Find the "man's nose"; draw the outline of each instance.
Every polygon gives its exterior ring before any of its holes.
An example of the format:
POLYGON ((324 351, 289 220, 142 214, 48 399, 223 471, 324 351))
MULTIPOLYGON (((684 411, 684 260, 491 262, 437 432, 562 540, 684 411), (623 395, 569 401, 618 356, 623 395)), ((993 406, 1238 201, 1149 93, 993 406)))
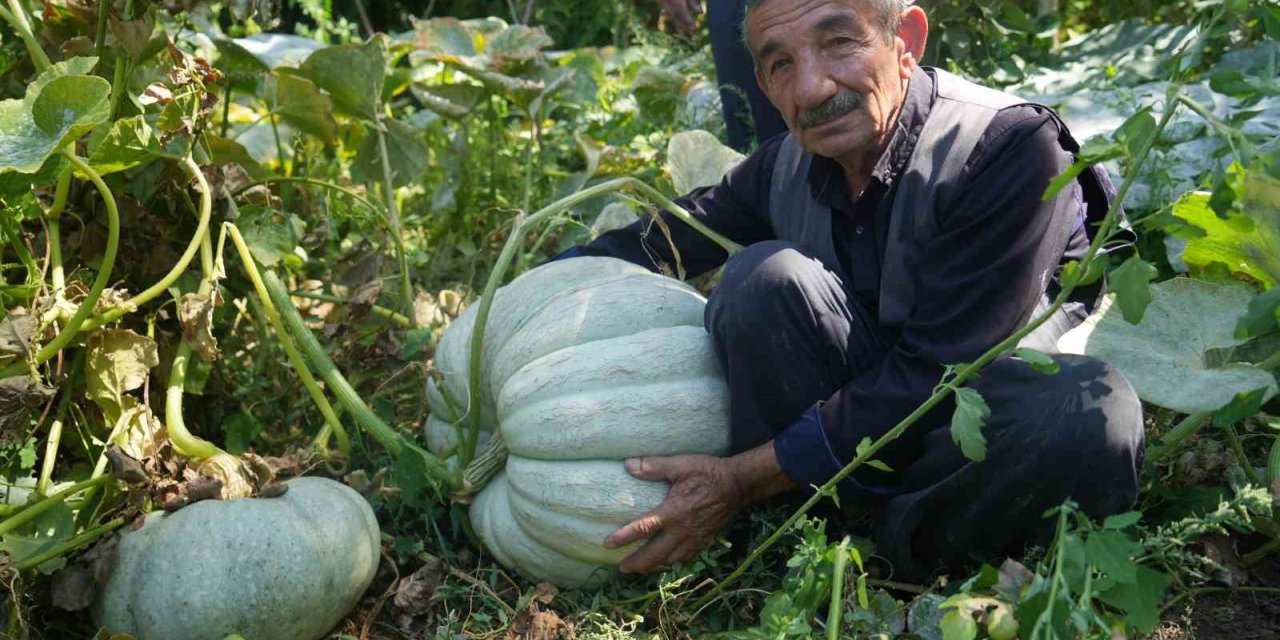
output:
POLYGON ((825 65, 815 60, 801 62, 798 70, 795 100, 797 107, 803 110, 813 109, 826 103, 838 93, 838 87, 825 65))

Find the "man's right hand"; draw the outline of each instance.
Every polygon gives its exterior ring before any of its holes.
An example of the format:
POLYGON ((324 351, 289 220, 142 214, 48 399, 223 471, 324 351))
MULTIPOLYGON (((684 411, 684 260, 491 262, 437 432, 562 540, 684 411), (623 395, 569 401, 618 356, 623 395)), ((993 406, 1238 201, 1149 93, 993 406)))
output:
POLYGON ((664 11, 670 18, 678 31, 685 34, 691 33, 695 29, 696 25, 694 16, 701 13, 701 0, 658 0, 664 11))

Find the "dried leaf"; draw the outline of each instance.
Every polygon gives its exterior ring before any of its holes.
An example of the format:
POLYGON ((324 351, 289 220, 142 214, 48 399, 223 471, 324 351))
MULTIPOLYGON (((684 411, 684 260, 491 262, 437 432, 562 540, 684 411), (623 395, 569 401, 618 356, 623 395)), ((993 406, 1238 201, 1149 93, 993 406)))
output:
POLYGON ((147 481, 148 477, 141 464, 138 460, 128 455, 123 449, 116 445, 111 445, 107 452, 107 457, 111 465, 113 477, 129 484, 139 484, 147 481))
POLYGON ((164 83, 153 83, 146 88, 138 100, 139 103, 145 106, 156 104, 167 104, 173 101, 174 97, 172 92, 164 83))
POLYGON ((422 615, 430 611, 436 600, 437 591, 442 583, 445 571, 443 562, 437 559, 422 566, 412 574, 398 583, 393 601, 394 605, 402 612, 410 616, 422 615))
POLYGON ((0 366, 18 359, 25 359, 29 356, 31 349, 31 344, 38 328, 38 318, 28 313, 25 309, 17 308, 9 311, 5 318, 0 321, 0 366))
POLYGON ((125 393, 141 387, 145 382, 150 370, 159 364, 158 350, 154 340, 129 330, 119 329, 108 329, 94 333, 86 340, 87 356, 86 363, 88 395, 101 406, 105 402, 113 403, 119 411, 123 408, 123 397, 125 393))
POLYGON ((210 296, 191 293, 183 295, 179 307, 179 316, 183 329, 184 339, 191 344, 205 361, 215 361, 220 355, 216 339, 212 336, 213 314, 216 305, 214 299, 210 296))

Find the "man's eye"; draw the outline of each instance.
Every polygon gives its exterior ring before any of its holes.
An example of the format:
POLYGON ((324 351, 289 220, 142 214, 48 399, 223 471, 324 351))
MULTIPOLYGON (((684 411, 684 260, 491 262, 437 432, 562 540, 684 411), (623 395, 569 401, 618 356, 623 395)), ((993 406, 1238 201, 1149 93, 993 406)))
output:
POLYGON ((851 38, 847 37, 833 37, 828 42, 828 46, 833 47, 845 47, 854 44, 855 41, 851 38))
POLYGON ((776 73, 781 70, 789 66, 790 62, 787 60, 780 60, 773 62, 770 66, 770 73, 776 73))

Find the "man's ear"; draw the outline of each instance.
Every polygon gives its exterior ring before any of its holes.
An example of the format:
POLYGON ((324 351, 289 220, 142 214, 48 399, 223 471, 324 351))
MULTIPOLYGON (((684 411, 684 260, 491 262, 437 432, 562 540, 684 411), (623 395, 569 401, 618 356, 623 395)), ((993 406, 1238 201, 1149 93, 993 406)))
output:
POLYGON ((903 78, 909 78, 914 68, 920 64, 925 52, 929 28, 928 20, 924 10, 917 6, 911 6, 904 12, 901 26, 896 37, 903 42, 903 49, 900 54, 899 65, 903 78))

